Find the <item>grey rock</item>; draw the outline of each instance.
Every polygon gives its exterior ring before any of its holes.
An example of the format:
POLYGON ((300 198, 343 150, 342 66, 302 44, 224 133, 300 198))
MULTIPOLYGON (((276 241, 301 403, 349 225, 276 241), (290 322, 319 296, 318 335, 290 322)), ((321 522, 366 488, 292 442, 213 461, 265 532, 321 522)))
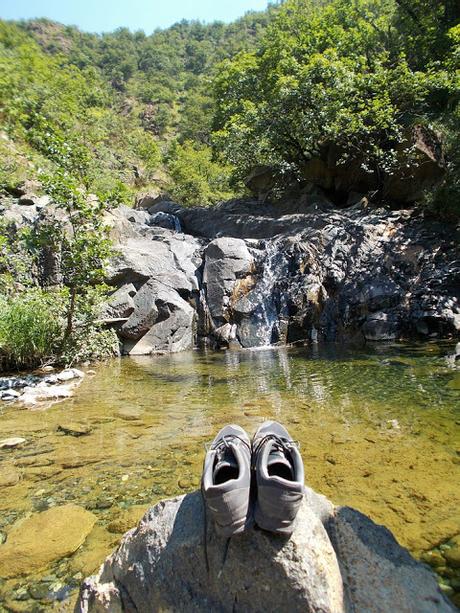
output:
POLYGON ((14 400, 15 400, 20 397, 21 393, 13 389, 9 389, 1 392, 1 399, 5 401, 14 400))
POLYGON ((191 292, 198 289, 197 270, 201 264, 201 257, 198 262, 196 256, 200 249, 200 244, 194 238, 176 234, 163 230, 166 234, 153 240, 141 237, 128 239, 125 244, 119 246, 118 253, 111 261, 108 272, 107 280, 110 284, 119 285, 130 283, 137 285, 152 278, 181 292, 191 292))
POLYGON ((363 334, 366 340, 375 341, 380 341, 395 340, 398 336, 399 329, 397 319, 388 316, 387 313, 380 312, 372 314, 368 317, 362 327, 363 334))
POLYGON ((35 205, 18 205, 17 203, 13 203, 3 212, 2 217, 6 223, 18 228, 24 226, 32 226, 37 220, 39 212, 35 205))
POLYGON ((120 330, 120 334, 123 338, 137 340, 143 336, 147 332, 148 332, 157 319, 158 315, 158 310, 155 303, 159 286, 158 281, 150 279, 139 290, 132 301, 134 307, 128 319, 123 325, 120 330))
POLYGON ((228 319, 232 303, 232 295, 238 294, 237 281, 246 278, 250 273, 254 261, 245 242, 241 239, 226 237, 216 239, 209 243, 205 251, 205 261, 203 277, 203 282, 206 289, 207 302, 212 317, 219 321, 228 319))
POLYGON ((81 379, 85 377, 84 372, 76 368, 69 368, 62 371, 56 375, 57 380, 61 382, 65 382, 70 381, 76 379, 81 379))
POLYGON ((149 225, 162 227, 177 232, 181 232, 181 225, 178 217, 172 214, 160 211, 150 216, 149 225))
POLYGON ((127 318, 132 314, 135 309, 135 303, 133 299, 137 292, 135 286, 131 283, 124 285, 111 294, 103 311, 103 317, 116 319, 119 318, 127 318))
POLYGON ((297 517, 295 529, 290 539, 253 529, 227 541, 215 534, 212 524, 205 522, 201 494, 197 492, 161 502, 149 510, 136 528, 126 533, 117 551, 109 557, 96 575, 84 580, 75 611, 81 613, 136 611, 245 611, 249 612, 306 611, 317 613, 416 613, 451 612, 455 609, 443 596, 431 571, 425 566, 416 562, 395 540, 391 533, 354 509, 343 507, 336 508, 326 499, 307 488, 304 502, 297 517), (204 538, 206 524, 206 549, 204 538))
POLYGON ((143 355, 158 352, 177 352, 193 348, 195 341, 195 321, 196 313, 194 309, 171 288, 161 286, 155 282, 155 307, 157 311, 156 321, 142 337, 136 342, 131 344, 125 343, 125 352, 131 355, 143 355))
POLYGON ((153 194, 149 194, 141 196, 136 200, 135 207, 137 209, 143 210, 147 210, 160 200, 158 192, 153 194))
POLYGON ((20 196, 18 200, 18 205, 29 206, 34 205, 39 209, 45 207, 51 203, 51 199, 48 195, 38 196, 33 193, 27 193, 20 196))
MULTIPOLYGON (((246 347, 318 341, 380 341, 414 337, 441 337, 458 336, 460 327, 460 260, 458 232, 454 227, 428 221, 410 211, 394 211, 356 206, 343 210, 332 207, 318 189, 309 188, 292 201, 285 200, 277 205, 238 200, 222 203, 213 208, 183 207, 169 201, 156 202, 141 219, 179 219, 184 233, 125 219, 133 213, 131 209, 114 212, 114 218, 125 220, 129 227, 118 243, 118 254, 111 263, 108 281, 118 287, 131 284, 138 290, 148 283, 129 316, 131 320, 120 333, 130 340, 129 349, 157 324, 155 290, 169 288, 176 302, 183 299, 194 311, 193 323, 198 341, 224 347, 232 343, 246 347), (138 329, 139 320, 146 320, 138 329)), ((185 343, 171 343, 173 347, 187 346, 195 331, 184 335, 185 343)), ((153 330, 145 347, 150 351, 156 335, 153 330)))

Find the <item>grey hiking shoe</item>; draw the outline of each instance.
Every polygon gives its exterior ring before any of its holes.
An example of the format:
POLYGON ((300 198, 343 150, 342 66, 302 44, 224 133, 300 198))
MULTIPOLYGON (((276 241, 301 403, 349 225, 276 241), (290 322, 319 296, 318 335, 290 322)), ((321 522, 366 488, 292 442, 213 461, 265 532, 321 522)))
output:
POLYGON ((291 534, 294 528, 294 522, 304 494, 304 472, 302 459, 298 450, 297 444, 293 441, 285 428, 277 422, 267 421, 261 425, 254 436, 252 444, 252 463, 257 489, 257 499, 255 507, 255 522, 261 528, 268 531, 285 534, 291 534))
POLYGON ((236 425, 229 425, 220 430, 206 454, 203 471, 201 488, 204 501, 209 517, 213 519, 217 531, 220 535, 228 537, 244 531, 251 521, 250 502, 251 468, 251 447, 250 440, 246 432, 240 427, 236 425))

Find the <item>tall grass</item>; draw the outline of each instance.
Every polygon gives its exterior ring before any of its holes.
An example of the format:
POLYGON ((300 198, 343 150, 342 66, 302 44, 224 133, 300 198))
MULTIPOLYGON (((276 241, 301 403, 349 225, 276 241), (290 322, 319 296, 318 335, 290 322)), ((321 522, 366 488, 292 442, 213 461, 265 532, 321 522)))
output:
POLYGON ((59 292, 42 290, 34 287, 14 295, 6 296, 0 296, 0 356, 3 368, 12 368, 31 367, 54 361, 60 350, 62 344, 64 325, 63 315, 64 311, 64 304, 63 297, 59 292))

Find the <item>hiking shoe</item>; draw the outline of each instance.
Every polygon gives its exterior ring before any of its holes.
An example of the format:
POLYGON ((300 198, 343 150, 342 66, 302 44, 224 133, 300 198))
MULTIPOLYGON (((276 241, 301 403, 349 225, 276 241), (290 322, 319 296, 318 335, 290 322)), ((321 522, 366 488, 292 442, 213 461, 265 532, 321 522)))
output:
POLYGON ((228 537, 243 532, 250 522, 251 448, 250 440, 246 432, 240 427, 236 425, 229 425, 220 430, 206 454, 204 464, 201 489, 206 508, 214 522, 217 531, 220 535, 228 537))
POLYGON ((294 522, 304 494, 304 472, 302 459, 298 450, 297 444, 293 441, 285 428, 277 422, 267 421, 261 425, 254 436, 252 444, 252 463, 257 489, 257 498, 255 508, 255 522, 261 528, 268 531, 285 534, 291 534, 294 528, 294 522))

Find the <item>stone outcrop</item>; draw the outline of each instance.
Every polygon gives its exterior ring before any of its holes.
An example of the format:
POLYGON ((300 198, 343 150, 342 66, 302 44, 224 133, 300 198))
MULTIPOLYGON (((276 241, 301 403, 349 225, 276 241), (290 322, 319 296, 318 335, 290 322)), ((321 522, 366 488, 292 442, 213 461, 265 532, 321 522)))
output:
MULTIPOLYGON (((460 245, 458 228, 428 220, 414 211, 369 208, 365 198, 351 194, 349 208, 337 209, 320 189, 312 188, 297 198, 273 204, 247 200, 233 200, 210 208, 181 206, 169 201, 157 201, 149 208, 133 209, 123 206, 107 214, 116 251, 108 269, 107 282, 114 287, 100 320, 116 328, 125 353, 137 354, 188 349, 197 345, 255 347, 279 344, 349 340, 367 342, 414 338, 458 337, 460 329, 460 245)), ((12 203, 3 214, 13 227, 46 223, 53 210, 12 203)), ((44 252, 38 270, 32 272, 46 285, 60 282, 59 254, 44 252)))
POLYGON ((255 347, 276 344, 351 340, 363 342, 453 336, 460 332, 460 272, 458 230, 426 220, 412 211, 369 210, 362 201, 344 210, 335 209, 320 192, 314 190, 301 201, 276 205, 239 201, 224 203, 212 209, 182 207, 171 202, 159 202, 147 211, 133 211, 125 207, 114 212, 114 218, 121 229, 118 252, 110 267, 108 282, 118 287, 110 299, 107 309, 108 317, 119 318, 118 331, 126 352, 136 354, 160 351, 176 351, 202 343, 223 346, 255 347), (165 215, 170 227, 163 227, 165 215))
POLYGON ((216 536, 212 525, 205 521, 200 492, 161 502, 148 511, 137 527, 126 533, 119 548, 104 563, 98 574, 84 581, 76 608, 76 613, 171 611, 246 611, 306 611, 318 613, 429 613, 454 611, 453 606, 445 599, 428 567, 416 562, 395 540, 388 530, 375 524, 359 512, 347 507, 335 507, 325 498, 307 488, 304 503, 300 509, 292 536, 287 538, 252 529, 229 540, 216 536))

